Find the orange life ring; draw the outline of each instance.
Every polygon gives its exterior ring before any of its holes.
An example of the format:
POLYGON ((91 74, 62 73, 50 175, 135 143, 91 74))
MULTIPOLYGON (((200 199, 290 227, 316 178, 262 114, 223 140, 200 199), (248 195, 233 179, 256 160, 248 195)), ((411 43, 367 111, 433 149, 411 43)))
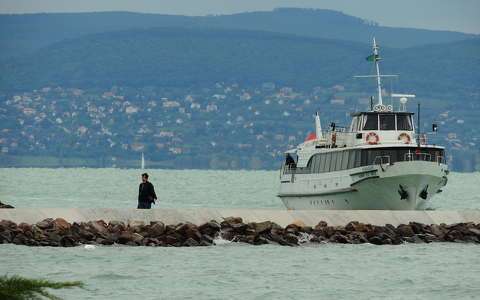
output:
POLYGON ((401 133, 398 137, 397 140, 402 141, 400 140, 405 140, 404 144, 410 144, 411 140, 411 138, 409 134, 405 133, 401 133))
POLYGON ((366 135, 366 141, 369 145, 373 145, 378 144, 379 140, 379 136, 375 132, 371 132, 366 135), (371 138, 372 136, 374 140, 372 142, 371 138))

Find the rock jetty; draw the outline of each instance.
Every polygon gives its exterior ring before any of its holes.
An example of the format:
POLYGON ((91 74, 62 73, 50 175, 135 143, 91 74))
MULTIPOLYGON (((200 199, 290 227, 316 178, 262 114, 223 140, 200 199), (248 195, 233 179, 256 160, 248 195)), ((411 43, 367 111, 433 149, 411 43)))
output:
POLYGON ((396 245, 407 243, 453 242, 458 243, 480 243, 480 224, 470 223, 427 225, 414 222, 407 224, 402 224, 396 227, 392 225, 378 226, 353 221, 344 226, 330 226, 322 220, 314 228, 298 221, 288 225, 284 228, 270 221, 246 223, 240 217, 229 217, 220 222, 213 220, 198 226, 188 222, 174 225, 167 225, 159 221, 146 224, 140 221, 132 221, 128 223, 113 221, 107 223, 102 220, 70 223, 61 218, 54 219, 49 218, 32 225, 24 223, 17 224, 11 221, 5 220, 0 221, 0 243, 11 243, 19 245, 36 246, 71 247, 84 244, 109 245, 118 244, 133 246, 207 246, 214 245, 217 239, 256 245, 269 244, 295 246, 307 243, 330 243, 353 244, 371 243, 377 245, 396 245))
POLYGON ((5 204, 0 201, 0 209, 3 208, 15 208, 13 206, 6 204, 5 204))

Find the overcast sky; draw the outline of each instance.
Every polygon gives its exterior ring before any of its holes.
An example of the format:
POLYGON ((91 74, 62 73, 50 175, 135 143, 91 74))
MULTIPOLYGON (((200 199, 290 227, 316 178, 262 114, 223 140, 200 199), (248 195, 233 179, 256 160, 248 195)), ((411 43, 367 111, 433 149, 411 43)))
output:
POLYGON ((294 0, 176 0, 172 1, 158 0, 0 0, 0 13, 70 12, 113 11, 127 11, 171 14, 194 15, 221 14, 228 14, 248 11, 269 10, 278 7, 297 7, 331 9, 341 11, 347 14, 378 22, 384 26, 407 27, 444 30, 449 30, 480 34, 480 0, 294 0))

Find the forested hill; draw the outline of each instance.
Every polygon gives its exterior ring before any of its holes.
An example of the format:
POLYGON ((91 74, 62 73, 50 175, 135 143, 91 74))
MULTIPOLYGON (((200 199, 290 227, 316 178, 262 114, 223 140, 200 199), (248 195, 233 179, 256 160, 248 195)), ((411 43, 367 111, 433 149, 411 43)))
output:
POLYGON ((435 43, 443 43, 478 37, 477 35, 455 32, 386 27, 380 26, 374 22, 347 15, 337 11, 316 9, 282 8, 271 11, 242 13, 229 15, 203 16, 189 16, 133 13, 125 12, 79 13, 4 15, 0 15, 0 40, 2 57, 7 57, 21 55, 32 52, 41 48, 62 40, 76 38, 85 35, 104 32, 138 28, 167 27, 213 28, 260 30, 301 35, 320 38, 327 38, 361 42, 370 41, 374 34, 386 46, 404 48, 435 43))
MULTIPOLYGON (((268 81, 300 89, 341 84, 360 91, 373 88, 361 81, 352 79, 352 75, 372 73, 372 64, 365 61, 365 57, 370 54, 370 46, 362 43, 302 37, 285 34, 255 31, 214 29, 154 28, 121 31, 96 34, 59 42, 24 57, 9 60, 1 64, 0 87, 3 91, 36 89, 48 86, 56 86, 80 88, 109 88, 113 86, 143 87, 148 86, 165 86, 182 88, 208 86, 217 82, 238 83, 244 85, 258 85, 268 81)), ((480 51, 480 39, 471 39, 453 43, 404 49, 382 48, 382 54, 385 59, 382 68, 385 73, 401 74, 401 85, 403 89, 426 95, 434 93, 469 93, 478 92, 479 86, 480 62, 477 55, 480 51)))

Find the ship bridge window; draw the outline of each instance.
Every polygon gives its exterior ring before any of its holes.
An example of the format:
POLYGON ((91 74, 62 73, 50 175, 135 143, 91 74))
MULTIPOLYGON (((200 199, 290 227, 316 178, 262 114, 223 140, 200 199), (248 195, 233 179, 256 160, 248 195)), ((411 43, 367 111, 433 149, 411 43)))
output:
POLYGON ((354 117, 352 121, 351 130, 351 132, 355 132, 357 130, 359 117, 354 117))
POLYGON ((390 114, 386 115, 387 114, 382 114, 378 117, 380 117, 380 130, 395 130, 395 116, 394 114, 390 114))
POLYGON ((411 116, 409 115, 397 115, 397 130, 413 131, 412 126, 411 116))
POLYGON ((378 114, 367 114, 369 115, 364 115, 363 122, 363 130, 378 130, 378 114))

